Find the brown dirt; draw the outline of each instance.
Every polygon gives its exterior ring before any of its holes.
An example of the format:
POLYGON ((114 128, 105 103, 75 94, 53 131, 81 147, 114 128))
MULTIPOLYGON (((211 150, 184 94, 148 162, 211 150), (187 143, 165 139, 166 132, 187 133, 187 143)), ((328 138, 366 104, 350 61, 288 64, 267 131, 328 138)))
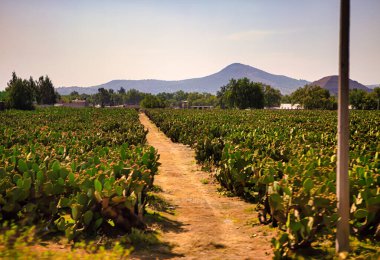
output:
POLYGON ((210 173, 201 171, 194 158, 194 151, 187 146, 173 142, 162 133, 148 118, 145 114, 140 114, 140 121, 149 131, 147 138, 148 144, 154 146, 160 155, 160 164, 159 173, 155 178, 155 183, 163 190, 158 194, 170 205, 159 213, 162 223, 158 223, 161 234, 160 238, 167 247, 165 252, 158 249, 152 249, 142 253, 138 251, 131 258, 159 259, 166 258, 207 259, 269 259, 273 256, 270 241, 274 235, 274 231, 268 227, 258 225, 254 204, 247 203, 236 197, 226 197, 217 192, 218 185, 213 182, 210 173))

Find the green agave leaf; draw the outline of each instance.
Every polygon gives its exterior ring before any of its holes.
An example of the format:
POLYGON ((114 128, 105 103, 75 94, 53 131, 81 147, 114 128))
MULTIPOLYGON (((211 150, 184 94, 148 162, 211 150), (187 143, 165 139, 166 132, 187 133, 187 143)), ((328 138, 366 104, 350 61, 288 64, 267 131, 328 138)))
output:
POLYGON ((74 184, 75 182, 75 177, 74 173, 70 172, 68 176, 68 181, 69 179, 70 184, 74 184))
POLYGON ((120 152, 121 158, 123 161, 127 159, 127 155, 125 150, 123 147, 120 152))
POLYGON ((303 183, 303 187, 305 191, 305 192, 309 192, 314 186, 314 182, 309 178, 307 178, 303 183))
POLYGON ((290 228, 292 232, 296 232, 300 230, 302 226, 302 223, 297 221, 291 221, 289 227, 290 228))
POLYGON ((67 169, 63 168, 61 169, 60 170, 60 178, 61 178, 65 180, 69 174, 69 171, 67 169))
POLYGON ((86 211, 83 215, 83 219, 86 226, 87 224, 87 226, 91 223, 93 216, 93 212, 90 210, 86 211))
POLYGON ((97 192, 101 192, 102 190, 102 186, 101 182, 97 179, 94 181, 94 185, 95 189, 97 192))
POLYGON ((28 171, 28 167, 25 161, 21 159, 18 161, 18 167, 21 172, 26 172, 28 171))
POLYGON ((31 188, 32 183, 32 179, 30 178, 25 178, 23 181, 23 186, 22 184, 23 189, 28 190, 31 188))
POLYGON ((36 174, 36 178, 41 184, 44 180, 44 176, 42 172, 40 171, 39 170, 36 174))
POLYGON ((22 188, 23 187, 23 183, 24 183, 22 178, 21 178, 19 179, 18 179, 16 183, 17 187, 22 188))
POLYGON ((63 197, 59 200, 57 207, 60 208, 69 207, 71 203, 71 200, 69 198, 63 197))
POLYGON ((102 200, 102 198, 100 192, 96 191, 94 193, 95 199, 96 197, 97 202, 101 202, 102 200))
POLYGON ((53 195, 54 191, 53 190, 53 185, 50 181, 43 184, 43 191, 44 191, 46 195, 51 196, 49 195, 53 195))
POLYGON ((60 168, 60 163, 58 161, 54 161, 52 165, 52 169, 55 174, 59 174, 60 172, 61 166, 60 168))
POLYGON ((73 227, 69 226, 71 227, 66 228, 65 233, 66 238, 70 241, 74 239, 75 237, 75 233, 73 229, 73 227))
POLYGON ((66 229, 66 222, 64 218, 62 217, 61 217, 55 221, 54 222, 56 226, 59 231, 65 231, 66 229))
POLYGON ((36 172, 40 171, 40 169, 37 163, 33 163, 32 166, 33 171, 36 172))
POLYGON ((369 198, 367 202, 368 206, 373 206, 377 205, 379 208, 380 202, 380 195, 377 195, 377 196, 369 198))
POLYGON ((0 179, 4 178, 6 176, 6 172, 5 168, 1 167, 0 168, 0 179))
POLYGON ((116 185, 115 190, 118 196, 121 196, 123 193, 123 188, 121 186, 117 186, 116 185))
POLYGON ((109 191, 113 188, 112 187, 109 180, 106 180, 104 183, 104 189, 108 191, 109 191))
POLYGON ((81 193, 77 195, 77 201, 80 205, 85 206, 88 201, 88 197, 84 194, 81 193))
POLYGON ((93 159, 95 164, 100 164, 101 163, 99 157, 95 156, 93 159))
POLYGON ((368 211, 365 209, 359 209, 355 211, 354 216, 357 220, 358 219, 364 218, 368 216, 368 211))
POLYGON ((101 226, 103 222, 103 218, 100 218, 96 220, 95 223, 95 229, 97 229, 101 226))
POLYGON ((73 204, 71 207, 72 213, 72 217, 74 220, 78 220, 80 216, 81 215, 79 215, 82 208, 82 206, 78 204, 73 204))
POLYGON ((61 177, 59 177, 57 181, 58 184, 62 186, 64 186, 65 182, 63 178, 61 177))

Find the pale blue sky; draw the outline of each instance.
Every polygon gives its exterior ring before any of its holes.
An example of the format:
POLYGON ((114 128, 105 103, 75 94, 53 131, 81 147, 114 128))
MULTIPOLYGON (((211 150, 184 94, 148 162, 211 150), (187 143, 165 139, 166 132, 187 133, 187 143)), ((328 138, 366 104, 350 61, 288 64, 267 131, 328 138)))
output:
MULTIPOLYGON (((70 0, 63 1, 47 0, 0 0, 0 89, 4 89, 11 76, 12 71, 23 77, 49 75, 56 86, 87 86, 100 84, 115 79, 143 79, 150 78, 170 80, 204 76, 216 72, 231 63, 238 62, 250 65, 272 73, 312 81, 328 75, 337 74, 338 54, 339 0, 280 0, 276 1, 242 0, 227 1, 217 0, 198 0, 116 1, 70 0)), ((352 0, 351 33, 351 78, 365 84, 380 84, 380 0, 352 0)))

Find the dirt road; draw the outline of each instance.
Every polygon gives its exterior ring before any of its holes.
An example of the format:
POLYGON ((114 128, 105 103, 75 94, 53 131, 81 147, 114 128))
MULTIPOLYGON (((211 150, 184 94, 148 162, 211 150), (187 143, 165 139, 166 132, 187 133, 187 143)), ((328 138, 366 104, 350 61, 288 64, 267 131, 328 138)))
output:
POLYGON ((165 256, 153 252, 147 253, 146 258, 179 258, 183 257, 187 259, 271 259, 272 252, 270 240, 274 233, 270 228, 257 225, 257 216, 254 210, 255 205, 247 203, 237 198, 226 197, 221 195, 217 192, 218 185, 212 183, 209 173, 201 171, 195 162, 193 150, 183 144, 174 143, 168 138, 149 120, 145 114, 140 114, 140 121, 149 131, 147 138, 148 144, 154 146, 160 154, 160 164, 159 173, 155 178, 155 182, 162 190, 159 194, 170 206, 172 213, 159 212, 166 221, 167 225, 162 227, 162 233, 161 240, 170 245, 170 253, 165 256))

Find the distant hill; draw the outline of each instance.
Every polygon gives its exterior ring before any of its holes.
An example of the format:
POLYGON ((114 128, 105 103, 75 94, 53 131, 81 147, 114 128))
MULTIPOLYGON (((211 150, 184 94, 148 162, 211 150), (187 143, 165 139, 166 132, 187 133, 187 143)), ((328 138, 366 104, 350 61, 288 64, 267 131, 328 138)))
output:
POLYGON ((374 88, 380 87, 380 84, 374 84, 372 85, 367 85, 365 86, 371 89, 375 89, 374 88))
MULTIPOLYGON (((337 95, 338 93, 338 78, 337 74, 332 76, 328 76, 320 79, 311 83, 311 85, 316 85, 326 89, 329 90, 330 94, 337 95)), ((356 81, 350 79, 349 82, 349 88, 352 89, 360 89, 364 90, 368 92, 370 92, 373 90, 356 81)))
POLYGON ((58 93, 65 95, 69 94, 73 91, 77 91, 79 93, 92 94, 97 93, 98 88, 112 89, 116 91, 122 87, 128 90, 132 88, 139 90, 138 91, 156 94, 160 92, 174 92, 180 90, 187 92, 202 92, 215 93, 219 90, 221 86, 226 85, 230 79, 234 78, 236 79, 246 77, 255 82, 260 82, 271 85, 273 87, 280 90, 284 94, 288 94, 310 82, 303 80, 299 80, 285 76, 272 74, 250 66, 238 63, 234 63, 215 73, 204 77, 188 79, 176 81, 154 80, 113 80, 107 83, 95 86, 87 87, 61 87, 57 88, 58 93))

